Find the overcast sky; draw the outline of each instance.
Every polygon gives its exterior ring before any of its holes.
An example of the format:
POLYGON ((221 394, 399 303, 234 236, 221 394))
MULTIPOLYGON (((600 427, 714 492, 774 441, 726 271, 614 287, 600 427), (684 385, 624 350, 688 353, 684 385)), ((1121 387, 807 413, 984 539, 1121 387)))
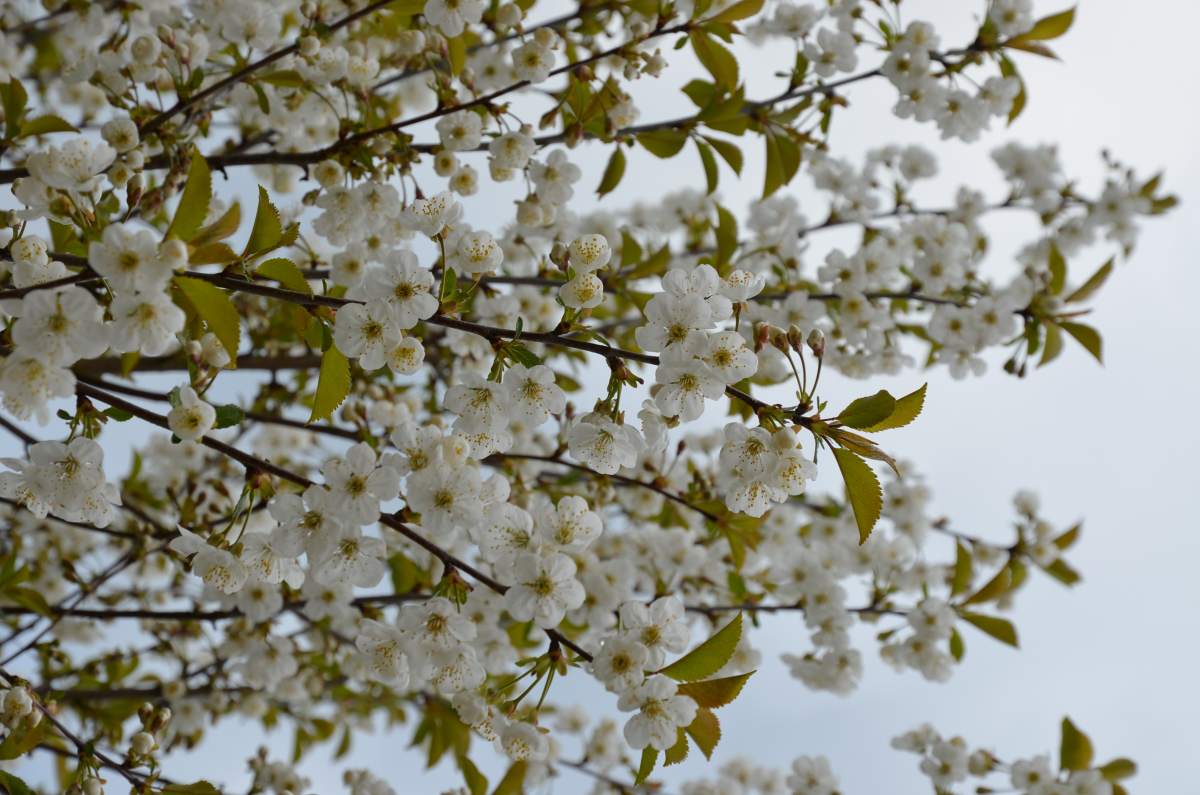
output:
MULTIPOLYGON (((1148 223, 1133 260, 1118 269, 1097 301, 1093 320, 1105 336, 1104 368, 1073 346, 1051 367, 1020 381, 1002 374, 996 360, 985 378, 956 383, 940 371, 913 372, 869 386, 904 391, 930 380, 926 410, 916 425, 888 434, 888 450, 917 464, 934 490, 933 510, 965 531, 1002 540, 1010 538, 1012 493, 1028 486, 1042 493, 1045 516, 1063 527, 1084 518, 1084 539, 1068 556, 1085 580, 1072 590, 1035 575, 1012 612, 1023 648, 1014 651, 966 628, 967 656, 948 684, 929 684, 914 673, 896 674, 879 661, 874 641, 863 641, 867 671, 860 689, 847 699, 809 691, 788 676, 778 654, 809 648, 800 617, 776 617, 754 636, 765 662, 742 696, 720 714, 726 731, 712 765, 742 754, 782 767, 799 754, 827 754, 847 795, 928 793, 913 756, 889 750, 889 738, 923 721, 993 749, 1003 758, 1056 750, 1058 720, 1067 713, 1094 739, 1098 759, 1129 755, 1142 765, 1131 789, 1143 793, 1177 792, 1195 781, 1195 718, 1200 699, 1195 677, 1198 541, 1193 498, 1200 424, 1191 419, 1200 400, 1196 363, 1200 284, 1194 262, 1200 231, 1191 210, 1200 181, 1195 153, 1200 112, 1190 95, 1200 6, 1169 0, 1093 0, 1083 3, 1069 37, 1053 43, 1063 63, 1027 56, 1018 60, 1031 92, 1027 109, 1014 128, 995 130, 977 145, 942 144, 925 128, 890 118, 891 88, 866 85, 852 89, 853 108, 835 121, 835 154, 854 156, 884 143, 927 143, 940 154, 943 180, 922 194, 941 204, 962 181, 1002 190, 986 152, 1005 141, 1057 142, 1067 171, 1091 191, 1101 177, 1099 151, 1106 147, 1147 174, 1166 167, 1166 186, 1184 200, 1173 215, 1148 223)), ((419 780, 420 755, 398 753, 412 732, 408 726, 392 734, 361 739, 352 761, 387 777, 399 792, 425 792, 456 783, 446 767, 419 780)), ((247 746, 259 742, 257 735, 227 730, 211 737, 212 754, 180 755, 167 766, 173 776, 239 781, 247 746)), ((612 200, 633 200, 666 184, 702 184, 690 154, 666 163, 633 154, 624 184, 612 200), (637 180, 641 166, 654 169, 654 186, 637 180)), ((970 13, 983 3, 908 0, 904 17, 933 19, 950 46, 970 39, 970 13)), ((994 263, 1035 232, 1029 223, 1009 218, 994 226, 994 263)), ((749 157, 743 186, 723 178, 721 192, 730 205, 744 205, 762 186, 756 157, 749 157)), ((612 700, 582 676, 571 676, 560 695, 575 692, 599 713, 614 714, 612 700)), ((341 791, 340 773, 316 758, 306 769, 319 793, 341 791)), ((662 776, 670 785, 705 774, 709 764, 697 755, 662 776)), ((565 770, 553 792, 586 792, 589 781, 565 770)), ((827 395, 851 398, 868 391, 859 383, 829 381, 827 395)), ((607 153, 598 147, 588 160, 583 185, 595 184, 607 153)), ((486 229, 485 203, 468 202, 468 220, 486 229)), ((1108 255, 1097 250, 1075 267, 1088 273, 1108 255)), ((292 739, 286 730, 270 740, 285 755, 292 739)), ((666 101, 643 116, 654 119, 676 109, 666 101)), ((1040 1, 1039 16, 1060 8, 1040 1)))

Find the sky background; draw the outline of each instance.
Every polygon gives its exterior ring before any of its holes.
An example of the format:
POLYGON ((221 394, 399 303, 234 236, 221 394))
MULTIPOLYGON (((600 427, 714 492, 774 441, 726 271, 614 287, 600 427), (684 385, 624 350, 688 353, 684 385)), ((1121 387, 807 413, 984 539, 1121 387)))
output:
MULTIPOLYGON (((1059 719, 1067 714, 1094 739, 1098 760, 1129 755, 1141 765, 1131 792, 1195 792, 1195 717, 1200 701, 1195 672, 1200 541, 1195 531, 1195 454, 1200 451, 1200 424, 1189 419, 1200 402, 1196 360, 1199 227, 1192 209, 1200 188, 1196 143, 1200 111, 1186 93, 1195 72, 1194 48, 1200 5, 1169 0, 1092 0, 1081 4, 1073 31, 1053 44, 1062 63, 1025 55, 1018 62, 1031 94, 1025 112, 1011 129, 996 128, 976 145, 938 142, 935 130, 890 117, 895 91, 879 82, 851 88, 852 107, 834 121, 834 153, 854 158, 885 143, 924 143, 938 152, 942 176, 919 194, 940 207, 964 181, 1004 195, 987 152, 1006 141, 1057 142, 1066 171, 1092 192, 1102 177, 1099 152, 1107 147, 1146 176, 1165 167, 1167 188, 1183 200, 1173 214, 1148 222, 1132 260, 1120 266, 1094 304, 1092 320, 1104 334, 1106 363, 1102 368, 1073 344, 1054 365, 1020 380, 1002 374, 997 358, 984 378, 954 382, 943 369, 862 383, 830 380, 827 395, 849 399, 882 387, 902 394, 929 380, 926 408, 916 425, 887 434, 887 449, 915 463, 934 491, 933 511, 966 532, 1005 541, 1011 537, 1011 496, 1020 487, 1040 492, 1044 516, 1062 528, 1083 518, 1085 534, 1067 557, 1085 579, 1072 590, 1035 575, 1010 613, 1020 632, 1021 650, 1012 650, 966 627, 967 656, 948 684, 929 684, 913 672, 898 675, 879 660, 875 642, 864 637, 865 677, 850 698, 809 691, 789 676, 778 655, 809 648, 799 616, 770 618, 754 636, 764 663, 740 698, 720 713, 725 736, 710 764, 697 754, 661 775, 669 791, 739 754, 782 768, 800 754, 827 754, 847 795, 928 793, 914 756, 889 750, 888 739, 924 721, 1010 758, 1057 750, 1059 719)), ((351 761, 387 778, 399 792, 434 792, 457 782, 447 766, 424 775, 418 755, 398 753, 409 741, 410 729, 358 739, 351 761)), ((206 776, 232 784, 244 781, 244 757, 262 738, 245 729, 211 732, 207 754, 176 756, 166 767, 178 779, 206 776)), ((611 206, 652 198, 664 186, 703 185, 691 152, 666 162, 635 153, 611 206)), ((968 41, 981 3, 906 0, 904 17, 934 20, 947 47, 968 41)), ((1006 267, 1012 250, 1037 233, 1030 219, 1005 218, 993 224, 993 266, 1006 267)), ((761 164, 755 147, 740 185, 723 171, 720 193, 729 206, 743 206, 761 190, 761 164)), ((576 693, 597 714, 615 714, 611 699, 584 676, 570 676, 558 696, 576 693)), ((341 791, 340 774, 317 753, 305 767, 317 793, 341 791)), ((608 150, 597 146, 574 157, 584 166, 583 194, 598 181, 608 150)), ((567 770, 550 787, 556 793, 587 792, 591 781, 567 770)), ((645 120, 673 115, 688 106, 665 94, 660 105, 643 107, 645 120)), ((1071 262, 1077 282, 1109 256, 1098 249, 1071 262)), ((468 201, 468 221, 489 229, 485 200, 468 201)), ((776 60, 752 52, 743 74, 764 74, 776 60)), ((265 740, 285 755, 292 736, 286 729, 265 740)), ((775 86, 751 82, 747 94, 761 97, 775 86)), ((1037 2, 1038 17, 1061 9, 1057 3, 1037 2)), ((809 197, 801 182, 791 187, 803 207, 809 197)), ((483 765, 494 783, 500 762, 483 765)), ((820 485, 837 488, 828 471, 820 485)))

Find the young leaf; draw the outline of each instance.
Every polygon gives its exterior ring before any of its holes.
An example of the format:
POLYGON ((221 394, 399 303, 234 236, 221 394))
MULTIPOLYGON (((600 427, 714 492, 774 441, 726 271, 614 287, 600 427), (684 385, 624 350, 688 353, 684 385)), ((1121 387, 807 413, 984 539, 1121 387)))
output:
POLYGON ((672 157, 680 151, 688 139, 687 135, 683 130, 655 130, 639 133, 636 140, 648 151, 657 157, 665 159, 672 157))
POLYGON ((16 776, 0 770, 0 786, 10 795, 37 795, 37 793, 32 789, 21 779, 16 776))
POLYGON ((1102 352, 1102 339, 1098 331, 1094 328, 1085 324, 1075 322, 1059 321, 1058 325, 1071 336, 1081 345, 1099 362, 1103 363, 1102 352))
POLYGON ((738 63, 736 59, 730 51, 703 31, 699 29, 695 29, 689 34, 693 49, 698 59, 713 77, 716 84, 732 91, 737 85, 739 76, 738 63))
POLYGON ((466 63, 467 48, 467 44, 464 36, 460 35, 450 39, 447 41, 448 49, 448 59, 451 72, 452 75, 457 75, 461 73, 466 63))
POLYGON ((292 291, 311 295, 312 291, 310 286, 300 270, 292 261, 285 258, 273 258, 257 265, 256 272, 260 275, 273 279, 292 291))
POLYGON ((1087 770, 1091 765, 1094 753, 1091 742, 1087 735, 1078 729, 1068 717, 1063 718, 1061 732, 1060 757, 1060 766, 1062 770, 1072 771, 1087 770))
POLYGON ((216 413, 214 427, 218 429, 235 426, 241 423, 245 419, 245 414, 241 407, 235 404, 224 404, 215 407, 216 413))
POLYGON ((719 182, 719 172, 715 156, 711 147, 698 137, 694 139, 699 154, 706 179, 706 193, 710 195, 715 192, 719 182))
POLYGON ((921 413, 926 394, 927 384, 923 384, 920 388, 896 400, 894 409, 890 415, 882 421, 868 427, 861 427, 858 429, 871 433, 903 427, 914 421, 921 413))
POLYGON ((1062 332, 1059 326, 1048 321, 1045 325, 1045 338, 1043 344, 1043 349, 1041 358, 1037 365, 1039 368, 1048 364, 1057 358, 1060 354, 1063 348, 1063 337, 1062 332))
POLYGON ((687 654, 659 672, 679 681, 690 682, 703 679, 715 673, 725 666, 732 656, 741 637, 742 616, 740 612, 731 622, 687 654))
POLYGON ((31 119, 26 119, 21 123, 18 137, 22 138, 58 132, 78 132, 77 128, 56 115, 44 115, 31 119))
POLYGON ((1126 758, 1116 758, 1099 767, 1098 769, 1105 780, 1110 781, 1118 781, 1131 777, 1137 773, 1137 765, 1133 760, 1126 758))
POLYGON ((198 150, 193 149, 190 162, 187 180, 166 236, 173 236, 190 243, 200 229, 208 212, 212 195, 211 174, 208 164, 198 150))
POLYGON ((3 106, 5 127, 5 137, 12 140, 18 136, 22 119, 27 105, 28 96, 21 82, 16 79, 11 79, 6 83, 0 85, 0 102, 3 106))
POLYGON ((639 785, 646 781, 656 765, 659 752, 652 747, 647 746, 642 753, 638 770, 634 782, 635 785, 639 785))
POLYGON ((721 156, 735 173, 740 175, 744 162, 744 158, 741 149, 735 144, 710 136, 702 136, 706 142, 712 146, 721 156))
POLYGON ((741 0, 710 18, 711 21, 724 22, 728 23, 751 17, 758 13, 762 8, 764 4, 764 0, 741 0))
POLYGON ((225 239, 236 232, 240 224, 240 204, 234 202, 220 218, 199 230, 189 242, 198 249, 225 239))
POLYGON ((965 653, 965 645, 960 634, 957 629, 953 629, 949 639, 949 651, 952 657, 956 662, 961 661, 965 653))
POLYGON ((688 742, 686 733, 684 728, 680 727, 677 731, 677 742, 665 752, 664 759, 664 767, 670 766, 681 762, 685 760, 688 754, 688 742))
POLYGON ((682 684, 678 688, 678 693, 692 698, 699 706, 710 709, 720 708, 732 702, 739 694, 754 671, 739 675, 682 684))
POLYGON ((964 545, 960 541, 956 545, 956 558, 951 588, 951 594, 956 595, 963 593, 970 587, 972 578, 972 555, 964 545))
POLYGON ((25 755, 42 742, 50 725, 49 720, 42 720, 37 725, 30 727, 26 724, 25 728, 19 730, 11 731, 0 745, 0 760, 13 760, 25 755))
POLYGON ((236 361, 238 351, 240 334, 240 318, 236 308, 226 292, 206 282, 190 277, 176 276, 174 282, 198 315, 216 336, 228 353, 232 360, 236 361))
POLYGON ((1060 294, 1066 285, 1067 269, 1067 263, 1057 245, 1051 244, 1049 253, 1048 266, 1051 277, 1048 287, 1051 294, 1056 295, 1060 294))
POLYGON ((1037 21, 1032 29, 1014 39, 1022 41, 1042 41, 1051 40, 1062 36, 1069 30, 1073 23, 1076 9, 1073 7, 1068 10, 1047 16, 1037 21))
POLYGON ((348 360, 333 344, 323 354, 319 375, 319 378, 309 423, 327 419, 348 395, 350 387, 350 372, 348 360))
POLYGON ((844 425, 853 428, 862 430, 880 423, 889 418, 895 410, 897 403, 896 399, 885 390, 881 390, 875 394, 854 400, 835 418, 844 425))
POLYGON ((717 262, 722 264, 730 261, 738 245, 738 225, 736 217, 725 207, 717 205, 718 225, 716 232, 717 252, 717 262))
POLYGON ((862 457, 848 450, 841 448, 832 448, 845 484, 847 499, 853 510, 860 535, 860 543, 865 543, 878 519, 882 509, 882 490, 878 479, 874 472, 862 457))
POLYGON ((1065 298, 1065 302, 1072 303, 1081 302, 1088 299, 1101 288, 1112 272, 1115 260, 1111 258, 1094 273, 1078 288, 1065 298))
POLYGON ((257 211, 251 232, 242 256, 249 257, 272 249, 281 244, 284 234, 278 210, 270 201, 268 193, 263 187, 259 186, 257 211))
POLYGON ((710 758, 721 737, 720 722, 712 710, 701 707, 697 712, 695 719, 686 729, 687 734, 696 744, 706 758, 710 758))
POLYGON ((1019 646, 1016 630, 1011 622, 1003 618, 965 611, 960 611, 961 618, 987 634, 1000 641, 1014 647, 1019 646))
POLYGON ((523 759, 513 763, 508 769, 494 791, 492 795, 521 795, 524 791, 524 782, 527 764, 523 759))
POLYGON ((608 161, 596 193, 602 196, 614 190, 620 182, 624 174, 626 166, 626 157, 621 146, 617 145, 608 161))

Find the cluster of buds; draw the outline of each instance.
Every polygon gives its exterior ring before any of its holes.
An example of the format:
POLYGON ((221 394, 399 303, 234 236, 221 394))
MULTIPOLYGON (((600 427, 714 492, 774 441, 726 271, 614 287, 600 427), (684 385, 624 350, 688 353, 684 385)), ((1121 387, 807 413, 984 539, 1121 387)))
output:
POLYGON ((134 765, 152 763, 151 755, 159 748, 157 739, 170 721, 172 714, 170 708, 163 706, 156 707, 148 703, 143 705, 137 712, 143 728, 131 737, 127 760, 134 765))

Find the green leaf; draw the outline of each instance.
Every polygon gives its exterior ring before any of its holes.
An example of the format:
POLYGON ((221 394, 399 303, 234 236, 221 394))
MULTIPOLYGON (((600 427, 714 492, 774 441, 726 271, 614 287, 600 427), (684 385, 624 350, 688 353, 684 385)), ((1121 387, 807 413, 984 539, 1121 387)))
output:
POLYGON ((173 236, 190 243, 200 229, 208 213, 212 195, 211 170, 200 152, 193 147, 187 180, 166 236, 173 236))
POLYGON ((27 725, 19 730, 11 731, 0 745, 0 760, 13 760, 25 755, 42 742, 50 725, 50 721, 44 718, 31 728, 27 725))
POLYGON ((466 41, 464 36, 461 35, 447 40, 448 50, 448 58, 450 69, 452 75, 459 75, 462 71, 466 63, 467 47, 466 41))
POLYGON ((1082 579, 1079 573, 1062 559, 1057 559, 1042 569, 1052 577, 1065 585, 1070 586, 1077 584, 1082 579))
POLYGON ((714 193, 719 183, 719 171, 712 147, 699 138, 693 138, 700 157, 706 180, 706 194, 710 194, 714 193))
POLYGON ((635 785, 639 785, 646 781, 656 765, 659 752, 652 747, 647 746, 642 753, 637 773, 634 782, 635 785))
POLYGON ((736 174, 740 174, 744 164, 744 157, 740 148, 735 144, 710 136, 702 136, 706 142, 716 150, 736 174))
POLYGON ((215 221, 199 230, 189 242, 198 249, 225 239, 235 233, 240 225, 240 204, 235 202, 215 221))
POLYGON ((284 258, 272 258, 257 266, 256 273, 279 282, 290 290, 310 295, 312 291, 310 286, 300 270, 291 260, 284 258))
POLYGON ((1014 647, 1019 646, 1016 630, 1011 622, 1003 618, 966 611, 960 611, 961 618, 987 634, 1000 641, 1014 647))
POLYGON ((1046 322, 1045 327, 1045 336, 1041 358, 1037 365, 1039 368, 1050 363, 1060 355, 1063 348, 1063 337, 1062 332, 1059 326, 1051 322, 1046 322))
POLYGON ((1085 324, 1075 322, 1059 321, 1058 325, 1071 336, 1081 345, 1099 362, 1103 363, 1102 352, 1102 340, 1098 331, 1094 328, 1085 324))
POLYGON ((1068 717, 1063 718, 1061 730, 1060 759, 1060 769, 1068 771, 1078 771, 1090 768, 1094 754, 1091 742, 1087 735, 1078 729, 1068 717))
POLYGON ((896 400, 894 409, 890 415, 882 421, 868 427, 862 427, 858 429, 871 433, 903 427, 914 421, 920 414, 923 408, 927 388, 927 384, 923 384, 920 388, 896 400))
POLYGON ((514 762, 509 768, 491 795, 522 795, 524 788, 524 781, 527 765, 524 760, 514 762))
POLYGON ((1106 781, 1119 781, 1131 777, 1137 773, 1137 765, 1133 760, 1126 758, 1116 758, 1097 768, 1106 781))
POLYGON ((278 247, 283 242, 284 232, 277 208, 271 203, 268 193, 263 187, 259 185, 258 204, 255 219, 251 232, 242 256, 247 257, 253 256, 278 247))
POLYGON ((687 654, 659 672, 679 681, 690 682, 703 679, 715 673, 725 666, 733 655, 741 636, 742 616, 740 612, 736 617, 720 630, 687 654))
POLYGON ((1047 16, 1037 21, 1031 30, 1014 38, 1020 41, 1045 41, 1054 39, 1062 36, 1070 29, 1073 23, 1076 9, 1073 7, 1068 10, 1047 16))
POLYGON ((21 779, 16 776, 0 770, 0 786, 10 795, 37 795, 37 793, 32 789, 21 779))
POLYGON ((226 292, 202 280, 183 276, 176 276, 174 282, 200 317, 223 345, 232 360, 236 361, 239 346, 240 330, 240 318, 236 308, 226 292))
POLYGON ((789 183, 796 173, 800 164, 800 154, 799 145, 784 133, 767 132, 764 136, 766 155, 766 165, 763 198, 768 197, 781 187, 789 183))
POLYGON ((603 196, 616 188, 624 175, 626 167, 626 157, 621 146, 619 144, 614 150, 607 163, 597 190, 598 195, 603 196))
POLYGON ((1101 288, 1113 271, 1114 259, 1110 258, 1077 289, 1065 298, 1065 302, 1074 303, 1085 301, 1101 288))
POLYGON ((26 119, 21 123, 18 137, 21 138, 59 132, 78 132, 77 128, 56 115, 44 115, 31 119, 26 119))
POLYGON ((956 545, 956 558, 951 588, 951 594, 956 595, 963 593, 970 587, 972 579, 972 555, 963 543, 959 542, 956 545))
POLYGON ((235 426, 241 423, 245 419, 245 414, 241 407, 235 404, 224 404, 215 407, 216 413, 214 428, 218 429, 235 426))
POLYGON ((1077 523, 1066 531, 1054 539, 1053 542, 1058 549, 1063 550, 1067 549, 1077 541, 1080 535, 1082 527, 1082 523, 1077 523))
POLYGON ((455 757, 470 795, 486 795, 488 784, 487 779, 465 753, 460 753, 455 757))
POLYGON ((735 215, 724 207, 717 205, 718 225, 715 233, 717 245, 717 261, 719 265, 730 261, 738 245, 738 225, 735 215))
POLYGON ((873 395, 857 399, 851 402, 836 418, 839 422, 846 426, 862 430, 878 424, 890 417, 896 408, 897 401, 887 390, 881 390, 873 395))
POLYGON ((739 694, 754 671, 739 675, 682 684, 678 688, 678 693, 690 697, 701 707, 712 709, 720 708, 732 702, 739 694))
POLYGON ((645 131, 636 135, 637 141, 648 151, 657 157, 665 159, 673 156, 680 151, 688 139, 687 133, 681 130, 673 129, 645 131))
POLYGON ((17 138, 20 128, 20 124, 26 108, 28 96, 21 82, 14 78, 0 86, 0 104, 3 108, 5 119, 5 138, 12 139, 17 138))
POLYGON ((1019 84, 1019 90, 1013 101, 1008 117, 1008 122, 1010 126, 1023 111, 1027 103, 1027 95, 1024 81, 1014 64, 1006 55, 1001 55, 1000 60, 1000 71, 1002 76, 1015 78, 1019 84))
POLYGON ((329 418, 335 409, 343 402, 350 390, 350 370, 348 361, 335 345, 331 345, 323 354, 317 389, 314 397, 313 406, 309 422, 315 422, 329 418))
POLYGON ((848 450, 841 448, 832 448, 845 484, 847 499, 853 510, 860 534, 860 543, 865 543, 878 519, 882 509, 882 492, 879 481, 874 472, 862 457, 848 450))
POLYGON ((738 21, 755 15, 761 10, 764 4, 764 0, 741 0, 710 18, 710 21, 725 22, 729 23, 738 21))
POLYGON ((695 719, 686 729, 687 734, 696 744, 706 758, 710 758, 721 737, 720 721, 712 710, 701 707, 697 712, 695 719))
POLYGON ((177 795, 221 795, 220 790, 215 786, 206 780, 202 780, 197 782, 189 784, 174 784, 166 786, 162 791, 164 795, 168 794, 177 795))
POLYGON ((739 75, 738 62, 730 51, 702 30, 694 28, 689 35, 693 49, 698 59, 713 77, 716 84, 731 91, 737 86, 739 75))
POLYGON ((44 617, 55 617, 55 612, 41 592, 33 588, 20 586, 14 586, 5 590, 4 595, 7 599, 44 617))
POLYGON ((688 754, 688 742, 686 733, 683 727, 677 728, 677 742, 665 752, 664 759, 664 768, 681 762, 685 760, 688 754))
POLYGON ((949 653, 956 662, 960 662, 965 654, 965 644, 960 634, 956 629, 952 629, 949 641, 949 653))
POLYGON ((1048 288, 1052 295, 1059 295, 1065 287, 1066 283, 1067 269, 1067 263, 1057 245, 1051 244, 1049 254, 1048 267, 1051 275, 1051 279, 1048 288))

